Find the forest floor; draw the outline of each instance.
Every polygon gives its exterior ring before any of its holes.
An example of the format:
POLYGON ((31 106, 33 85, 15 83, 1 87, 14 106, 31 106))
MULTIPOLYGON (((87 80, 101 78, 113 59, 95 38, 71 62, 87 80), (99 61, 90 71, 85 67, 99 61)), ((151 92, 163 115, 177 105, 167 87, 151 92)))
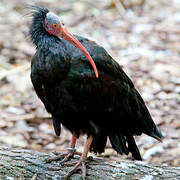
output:
MULTIPOLYGON (((163 144, 145 135, 136 138, 138 146, 143 158, 147 162, 160 164, 163 163, 175 166, 180 166, 180 1, 176 0, 163 1, 147 1, 141 6, 131 4, 127 6, 124 13, 118 9, 119 5, 117 1, 88 0, 84 1, 64 0, 59 1, 57 0, 37 0, 36 3, 49 8, 59 15, 71 32, 87 37, 95 41, 104 47, 115 60, 122 65, 124 70, 131 78, 144 99, 156 124, 159 126, 164 136, 163 144)), ((19 0, 2 0, 0 3, 0 143, 16 147, 48 152, 53 151, 65 151, 71 139, 71 134, 67 131, 63 129, 60 137, 56 137, 52 125, 49 114, 45 111, 44 107, 34 92, 30 79, 30 65, 35 49, 28 37, 28 30, 31 19, 27 8, 25 8, 27 1, 19 0)), ((108 142, 106 152, 101 155, 109 160, 131 159, 131 155, 127 156, 121 156, 114 152, 108 142)), ((81 137, 78 141, 78 149, 81 151, 83 147, 85 137, 81 137)))

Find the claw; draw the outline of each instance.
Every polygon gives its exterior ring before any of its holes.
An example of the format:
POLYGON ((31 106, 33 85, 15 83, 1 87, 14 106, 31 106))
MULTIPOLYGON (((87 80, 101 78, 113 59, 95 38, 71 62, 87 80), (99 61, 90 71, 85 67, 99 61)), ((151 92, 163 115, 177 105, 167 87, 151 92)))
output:
POLYGON ((80 159, 76 164, 63 178, 63 179, 67 179, 69 177, 78 170, 81 169, 83 178, 84 180, 86 177, 86 168, 85 161, 84 160, 80 158, 80 159))
POLYGON ((79 152, 70 152, 68 151, 67 153, 59 154, 55 155, 57 156, 51 157, 45 160, 46 163, 49 163, 53 161, 61 160, 60 163, 66 162, 67 161, 75 155, 81 155, 81 153, 79 152))
POLYGON ((64 179, 66 179, 70 176, 80 168, 82 172, 83 179, 86 179, 86 167, 85 162, 87 159, 87 155, 88 151, 93 139, 91 135, 87 140, 86 144, 84 148, 84 150, 79 160, 75 165, 63 178, 64 179))
POLYGON ((80 155, 81 157, 81 153, 79 152, 74 152, 70 153, 68 151, 64 157, 65 158, 60 161, 60 163, 62 163, 66 162, 72 158, 73 158, 74 155, 80 155))
POLYGON ((51 157, 45 160, 46 163, 51 163, 49 162, 56 161, 62 159, 62 154, 58 154, 60 155, 57 155, 53 157, 51 157))
MULTIPOLYGON (((63 180, 68 178, 70 176, 75 172, 80 169, 81 169, 82 173, 82 176, 84 180, 86 179, 86 167, 85 162, 87 159, 87 157, 88 151, 93 140, 92 136, 88 137, 87 141, 84 148, 83 153, 76 152, 74 147, 75 147, 76 136, 74 135, 73 135, 71 143, 71 148, 68 148, 68 149, 67 153, 61 154, 54 157, 52 157, 46 160, 46 162, 49 162, 47 163, 54 161, 61 159, 63 159, 60 162, 62 166, 62 163, 67 161, 71 158, 76 154, 76 155, 80 155, 81 156, 78 162, 76 162, 75 161, 75 165, 63 178, 63 180)), ((68 164, 68 163, 64 165, 72 165, 74 164, 74 162, 71 162, 68 164)))

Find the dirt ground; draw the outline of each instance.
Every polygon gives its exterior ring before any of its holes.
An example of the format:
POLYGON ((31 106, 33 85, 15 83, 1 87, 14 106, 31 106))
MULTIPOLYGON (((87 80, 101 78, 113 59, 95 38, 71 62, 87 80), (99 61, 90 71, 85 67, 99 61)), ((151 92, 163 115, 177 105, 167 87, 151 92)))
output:
MULTIPOLYGON (((164 163, 175 166, 180 166, 180 1, 176 0, 163 1, 140 1, 126 0, 123 9, 118 0, 114 1, 92 0, 77 1, 71 0, 43 0, 37 0, 35 5, 41 5, 49 8, 59 15, 71 32, 87 37, 94 40, 105 48, 115 60, 119 62, 123 67, 125 71, 131 78, 143 97, 152 115, 154 120, 163 132, 164 139, 162 144, 153 139, 145 135, 136 138, 138 146, 144 160, 151 163, 164 163)), ((34 92, 30 79, 30 62, 35 50, 28 36, 28 29, 31 19, 29 13, 29 9, 26 8, 27 4, 32 4, 32 1, 14 0, 2 0, 0 3, 0 143, 16 147, 24 148, 47 152, 54 151, 65 151, 71 138, 71 134, 67 131, 63 129, 60 137, 56 137, 51 123, 50 116, 45 110, 42 104, 34 92)), ((106 152, 101 155, 109 160, 131 159, 131 155, 127 156, 122 156, 115 154, 108 142, 106 152)), ((84 143, 85 137, 81 137, 78 141, 78 148, 81 152, 84 143)))

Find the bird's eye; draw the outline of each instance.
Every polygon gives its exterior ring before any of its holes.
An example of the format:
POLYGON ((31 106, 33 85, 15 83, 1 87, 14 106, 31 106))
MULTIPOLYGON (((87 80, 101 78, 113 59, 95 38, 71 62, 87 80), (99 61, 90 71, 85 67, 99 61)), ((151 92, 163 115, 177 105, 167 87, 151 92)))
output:
POLYGON ((56 28, 57 28, 57 24, 53 24, 53 27, 56 28))

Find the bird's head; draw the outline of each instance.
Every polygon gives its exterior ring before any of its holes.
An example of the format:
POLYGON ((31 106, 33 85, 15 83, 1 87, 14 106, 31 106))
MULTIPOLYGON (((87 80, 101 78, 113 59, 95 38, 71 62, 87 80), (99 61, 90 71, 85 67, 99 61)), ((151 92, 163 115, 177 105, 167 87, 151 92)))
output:
POLYGON ((46 15, 45 22, 44 20, 45 26, 45 28, 47 32, 51 35, 58 36, 63 38, 64 30, 65 26, 64 25, 57 15, 51 12, 48 12, 46 15))
POLYGON ((98 72, 95 64, 92 58, 88 52, 82 44, 78 41, 76 37, 71 34, 67 29, 63 23, 57 15, 51 12, 48 12, 46 15, 44 22, 46 31, 50 34, 50 35, 59 37, 64 39, 75 46, 82 51, 87 58, 91 64, 94 70, 96 76, 98 79, 98 72))

